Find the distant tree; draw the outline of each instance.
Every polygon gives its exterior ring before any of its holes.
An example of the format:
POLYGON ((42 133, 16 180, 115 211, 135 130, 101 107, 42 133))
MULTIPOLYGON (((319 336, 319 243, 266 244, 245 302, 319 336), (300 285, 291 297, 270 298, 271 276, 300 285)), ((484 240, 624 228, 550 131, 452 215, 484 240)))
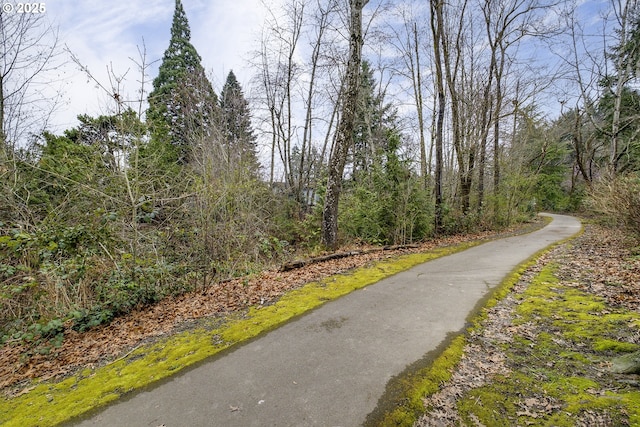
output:
POLYGON ((48 132, 44 133, 36 168, 31 169, 28 164, 22 163, 26 171, 23 175, 28 182, 25 187, 35 195, 30 202, 30 209, 35 213, 40 213, 36 218, 41 219, 48 215, 55 214, 58 220, 73 218, 78 218, 92 213, 99 205, 98 200, 107 201, 105 197, 96 197, 97 193, 103 196, 105 187, 112 179, 111 173, 97 144, 80 144, 75 140, 77 129, 66 131, 64 136, 57 136, 48 132))
POLYGON ((235 165, 241 165, 257 175, 259 167, 259 163, 257 159, 256 144, 256 140, 251 123, 251 117, 248 103, 244 96, 242 89, 233 71, 230 71, 228 75, 220 96, 221 118, 221 131, 226 150, 227 161, 230 166, 235 165))
POLYGON ((612 90, 607 90, 599 100, 596 111, 596 116, 601 122, 595 137, 604 143, 615 134, 617 142, 617 147, 613 162, 618 173, 622 173, 640 170, 640 142, 638 138, 640 131, 640 93, 630 87, 624 87, 619 92, 612 90))
POLYGON ((609 169, 612 174, 627 172, 630 166, 637 170, 638 136, 640 132, 639 126, 640 116, 638 112, 639 95, 636 86, 640 73, 640 5, 636 2, 629 1, 614 5, 613 10, 619 27, 615 30, 615 38, 616 44, 609 49, 608 56, 613 63, 614 73, 603 77, 600 82, 604 91, 596 107, 596 117, 604 119, 600 132, 610 140, 610 162, 609 169))
POLYGON ((372 68, 367 61, 363 61, 353 137, 354 141, 352 178, 346 182, 343 196, 344 206, 339 216, 347 235, 372 243, 395 244, 405 243, 423 237, 428 230, 426 192, 421 190, 421 180, 412 173, 409 160, 402 158, 404 137, 399 130, 400 124, 395 107, 392 102, 386 102, 384 91, 379 90, 372 68))
POLYGON ((158 76, 153 81, 153 90, 148 96, 149 106, 147 115, 152 137, 155 143, 167 143, 172 146, 176 161, 182 163, 188 162, 193 140, 214 136, 218 100, 201 64, 201 58, 190 41, 190 29, 184 9, 180 0, 176 0, 169 46, 165 52, 158 76))
POLYGON ((444 58, 441 46, 443 42, 444 33, 443 2, 436 0, 430 0, 430 23, 433 39, 434 63, 435 73, 434 75, 437 94, 437 111, 434 107, 435 127, 435 134, 434 138, 436 155, 435 161, 434 180, 435 209, 434 216, 434 226, 436 234, 443 231, 443 219, 444 215, 443 210, 444 204, 442 188, 443 176, 443 168, 444 124, 446 101, 445 81, 442 64, 444 58))
POLYGON ((126 158, 135 138, 140 139, 145 132, 144 124, 140 122, 135 111, 128 109, 122 113, 115 115, 102 115, 95 118, 85 114, 77 117, 80 123, 78 127, 64 132, 65 137, 78 144, 96 146, 101 154, 105 165, 113 172, 119 172, 124 168, 126 158))

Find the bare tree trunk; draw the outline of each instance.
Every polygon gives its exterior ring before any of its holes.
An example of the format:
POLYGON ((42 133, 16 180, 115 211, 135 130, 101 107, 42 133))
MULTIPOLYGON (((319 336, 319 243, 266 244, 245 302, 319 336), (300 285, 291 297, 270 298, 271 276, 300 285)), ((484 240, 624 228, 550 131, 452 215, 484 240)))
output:
POLYGON ((298 168, 297 187, 296 192, 300 202, 305 205, 311 202, 308 199, 309 195, 305 196, 305 190, 311 187, 310 183, 312 172, 314 168, 313 160, 312 156, 313 102, 316 89, 316 74, 320 66, 320 56, 324 40, 324 35, 328 27, 330 20, 330 14, 334 12, 336 7, 335 3, 329 4, 325 10, 318 1, 317 30, 317 36, 314 42, 311 57, 311 68, 306 103, 306 115, 304 123, 302 144, 298 168))
POLYGON ((457 162, 457 170, 460 187, 460 201, 462 212, 467 215, 470 204, 470 197, 477 150, 475 143, 466 148, 463 136, 463 111, 464 102, 459 86, 458 79, 463 58, 464 24, 468 1, 464 0, 459 6, 456 28, 453 29, 452 34, 456 34, 455 49, 453 53, 451 43, 447 38, 448 34, 445 29, 444 5, 439 3, 437 12, 440 25, 440 43, 442 51, 442 64, 444 68, 444 75, 450 96, 452 137, 452 141, 457 162))
MULTIPOLYGON (((609 165, 609 173, 612 178, 616 176, 619 170, 619 165, 621 146, 621 131, 623 126, 621 122, 621 115, 623 92, 627 86, 633 75, 632 65, 632 61, 627 61, 624 65, 624 55, 619 55, 616 61, 617 76, 614 94, 614 108, 611 126, 611 141, 609 165)), ((629 41, 629 34, 633 19, 633 15, 637 8, 637 1, 633 0, 627 1, 615 1, 613 2, 616 19, 620 27, 618 30, 619 46, 625 46, 629 41)))
POLYGON ((494 126, 494 139, 493 148, 494 164, 493 187, 493 192, 495 197, 496 209, 497 207, 497 196, 499 195, 501 174, 500 163, 500 110, 502 107, 502 87, 501 80, 499 77, 496 81, 496 106, 494 126))
POLYGON ((582 116, 579 110, 575 109, 575 116, 572 141, 574 147, 576 160, 575 161, 584 181, 590 189, 592 186, 592 177, 585 165, 584 145, 582 134, 582 129, 583 125, 581 120, 582 116))
POLYGON ((415 64, 412 68, 412 75, 415 75, 414 84, 414 92, 416 100, 418 118, 419 136, 422 183, 425 190, 428 188, 429 176, 428 171, 426 149, 424 130, 423 102, 419 50, 417 25, 414 21, 413 29, 415 56, 415 64))
MULTIPOLYGON (((296 49, 301 33, 304 15, 305 3, 294 1, 289 12, 291 16, 291 30, 290 39, 284 41, 289 49, 287 53, 285 89, 286 111, 286 127, 285 138, 283 139, 284 145, 284 162, 286 166, 287 174, 288 187, 295 190, 295 184, 296 178, 294 175, 295 168, 292 161, 292 148, 293 134, 292 87, 295 76, 295 62, 294 58, 296 49)), ((296 194, 296 200, 300 195, 296 194)))
POLYGON ((431 27, 433 38, 434 60, 436 71, 437 109, 435 144, 436 157, 434 191, 435 195, 435 214, 434 219, 435 233, 438 234, 443 230, 443 214, 442 209, 443 205, 442 188, 443 154, 443 141, 445 106, 445 89, 443 72, 442 67, 442 54, 440 48, 442 42, 443 32, 443 16, 442 11, 443 3, 439 0, 431 0, 430 4, 431 10, 431 27))
POLYGON ((329 162, 328 179, 323 211, 322 226, 322 241, 327 247, 336 248, 338 243, 338 205, 342 184, 343 174, 349 147, 353 145, 353 133, 359 86, 363 39, 362 32, 362 10, 369 0, 350 0, 350 53, 347 65, 345 94, 342 105, 342 112, 337 131, 337 137, 332 150, 329 162))
POLYGON ((0 173, 4 167, 4 163, 8 158, 8 154, 6 150, 6 136, 4 128, 5 113, 4 112, 5 107, 4 96, 4 78, 2 74, 0 74, 0 173))

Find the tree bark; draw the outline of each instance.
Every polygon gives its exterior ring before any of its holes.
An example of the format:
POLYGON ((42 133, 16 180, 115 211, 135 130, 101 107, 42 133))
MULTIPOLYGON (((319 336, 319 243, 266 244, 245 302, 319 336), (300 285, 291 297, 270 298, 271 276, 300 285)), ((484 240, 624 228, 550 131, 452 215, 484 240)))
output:
POLYGON ((363 41, 362 30, 362 10, 369 0, 350 0, 350 51, 345 78, 346 83, 341 116, 337 131, 337 137, 330 155, 327 185, 324 204, 322 222, 322 243, 331 249, 337 247, 338 241, 338 206, 339 198, 342 187, 343 174, 348 151, 353 144, 353 133, 359 85, 363 41))
POLYGON ((430 4, 431 10, 431 28, 433 37, 434 59, 436 71, 437 109, 435 142, 436 152, 436 159, 434 183, 435 203, 435 214, 434 221, 435 233, 438 234, 443 230, 443 212, 442 182, 443 160, 443 141, 445 106, 445 89, 443 72, 442 67, 442 57, 440 46, 442 42, 443 32, 443 25, 442 2, 438 0, 431 0, 430 4))
POLYGON ((414 82, 414 92, 416 100, 418 119, 420 146, 421 171, 423 187, 426 191, 428 187, 429 178, 424 130, 423 104, 422 87, 419 52, 418 35, 417 24, 414 21, 413 29, 415 56, 415 65, 412 69, 412 75, 415 75, 414 82))

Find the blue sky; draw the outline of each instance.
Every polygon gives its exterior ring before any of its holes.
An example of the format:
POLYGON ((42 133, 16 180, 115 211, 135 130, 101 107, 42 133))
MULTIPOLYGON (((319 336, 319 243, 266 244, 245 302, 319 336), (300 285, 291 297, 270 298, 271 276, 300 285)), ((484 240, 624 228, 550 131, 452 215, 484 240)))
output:
MULTIPOLYGON (((139 60, 138 48, 146 47, 148 62, 159 60, 168 45, 175 0, 48 0, 46 4, 48 18, 59 30, 61 44, 66 45, 104 86, 109 86, 107 67, 112 67, 118 76, 127 72, 124 82, 124 97, 135 98, 140 74, 131 58, 139 60)), ((215 90, 219 91, 228 72, 233 69, 243 87, 248 87, 251 74, 246 65, 248 54, 255 46, 264 18, 264 8, 259 0, 182 0, 191 27, 192 41, 202 58, 203 66, 211 75, 215 90)), ((59 132, 75 125, 75 118, 78 114, 87 113, 93 115, 109 113, 112 104, 107 95, 85 76, 76 65, 69 63, 64 68, 66 82, 63 86, 63 101, 53 120, 54 131, 59 132)), ((159 61, 149 69, 149 79, 155 77, 159 61)))

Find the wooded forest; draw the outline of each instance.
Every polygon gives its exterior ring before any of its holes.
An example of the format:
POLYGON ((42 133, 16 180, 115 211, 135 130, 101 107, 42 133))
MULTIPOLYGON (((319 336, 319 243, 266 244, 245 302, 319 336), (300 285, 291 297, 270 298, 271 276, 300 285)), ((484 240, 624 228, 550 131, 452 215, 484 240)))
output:
POLYGON ((2 342, 60 340, 66 323, 81 332, 164 297, 202 289, 229 278, 245 276, 296 259, 348 246, 410 244, 437 236, 501 228, 532 218, 539 211, 582 212, 639 234, 640 230, 640 6, 636 0, 611 0, 597 21, 585 22, 582 2, 537 0, 391 1, 357 0, 292 0, 270 9, 250 60, 254 77, 245 89, 231 70, 221 88, 214 88, 190 35, 189 22, 181 1, 177 0, 167 47, 156 76, 149 76, 150 64, 143 45, 135 62, 138 99, 123 97, 124 79, 114 71, 108 82, 98 81, 74 54, 62 48, 41 15, 0 13, 0 330, 2 342), (79 111, 77 126, 57 134, 40 125, 47 122, 49 99, 40 99, 29 88, 63 57, 73 62, 109 96, 108 114, 94 117, 79 111))

